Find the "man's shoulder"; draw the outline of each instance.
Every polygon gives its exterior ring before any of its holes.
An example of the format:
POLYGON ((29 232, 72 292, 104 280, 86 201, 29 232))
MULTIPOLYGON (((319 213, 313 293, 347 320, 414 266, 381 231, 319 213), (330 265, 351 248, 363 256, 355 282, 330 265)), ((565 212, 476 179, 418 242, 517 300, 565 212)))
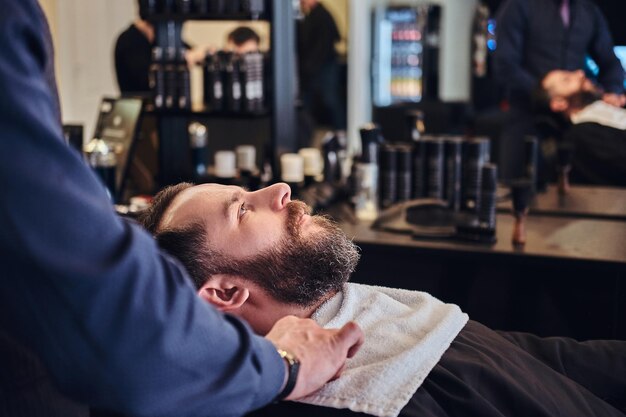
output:
POLYGON ((131 24, 118 35, 117 42, 136 42, 137 39, 139 39, 139 36, 143 36, 139 30, 132 24, 131 24))

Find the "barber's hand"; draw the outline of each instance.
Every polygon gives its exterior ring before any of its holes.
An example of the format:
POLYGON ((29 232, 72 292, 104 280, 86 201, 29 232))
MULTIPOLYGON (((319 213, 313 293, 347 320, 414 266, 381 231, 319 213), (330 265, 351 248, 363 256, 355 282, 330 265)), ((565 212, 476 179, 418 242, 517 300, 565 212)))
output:
POLYGON ((609 93, 607 93, 603 95, 603 101, 614 106, 619 107, 624 107, 625 104, 626 106, 626 96, 623 94, 609 93))
POLYGON ((352 322, 345 325, 340 329, 323 329, 311 319, 301 319, 294 316, 288 316, 277 321, 266 337, 277 347, 293 354, 301 362, 297 381, 294 390, 286 399, 291 400, 303 397, 319 389, 327 382, 338 377, 343 370, 347 358, 354 356, 362 344, 364 339, 363 332, 356 323, 352 322))

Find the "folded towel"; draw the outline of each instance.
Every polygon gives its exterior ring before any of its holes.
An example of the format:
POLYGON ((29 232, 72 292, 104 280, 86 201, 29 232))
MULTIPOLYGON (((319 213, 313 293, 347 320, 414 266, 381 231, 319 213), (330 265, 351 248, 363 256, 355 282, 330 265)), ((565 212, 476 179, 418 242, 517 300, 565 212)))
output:
POLYGON ((574 124, 587 123, 596 123, 605 126, 621 130, 626 130, 626 109, 620 108, 609 104, 601 100, 599 100, 587 106, 579 112, 571 116, 571 119, 574 124))
POLYGON ((366 413, 381 417, 397 416, 419 387, 466 323, 468 318, 457 305, 445 304, 428 293, 348 283, 342 291, 319 307, 312 317, 321 326, 329 328, 339 327, 351 320, 357 321, 365 333, 365 343, 354 357, 348 360, 346 368, 341 377, 328 383, 317 392, 300 400, 301 402, 335 408, 347 408, 353 411, 366 413))

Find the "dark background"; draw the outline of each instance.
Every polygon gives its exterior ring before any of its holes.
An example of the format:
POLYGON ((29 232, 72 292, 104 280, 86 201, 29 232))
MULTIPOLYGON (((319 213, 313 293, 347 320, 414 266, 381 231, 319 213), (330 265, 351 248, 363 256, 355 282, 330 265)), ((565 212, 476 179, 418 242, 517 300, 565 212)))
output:
MULTIPOLYGON (((611 32, 613 36, 615 45, 626 45, 626 25, 623 23, 626 18, 626 1, 622 0, 593 0, 600 8, 607 19, 611 32)), ((497 9, 501 3, 504 3, 504 0, 484 0, 494 15, 497 11, 497 9)))

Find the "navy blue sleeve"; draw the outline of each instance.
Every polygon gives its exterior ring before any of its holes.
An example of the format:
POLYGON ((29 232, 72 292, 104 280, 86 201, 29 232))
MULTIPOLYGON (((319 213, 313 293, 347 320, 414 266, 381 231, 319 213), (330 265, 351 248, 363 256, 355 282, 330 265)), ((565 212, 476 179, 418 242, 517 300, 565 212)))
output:
POLYGON ((223 315, 197 298, 182 267, 157 249, 153 238, 140 228, 117 217, 96 178, 79 157, 64 144, 60 125, 54 114, 52 94, 44 78, 44 68, 50 57, 46 55, 42 34, 43 21, 38 17, 36 0, 0 0, 0 260, 0 326, 33 348, 40 356, 61 389, 74 398, 92 405, 140 416, 236 416, 270 402, 280 389, 284 376, 284 364, 269 341, 253 334, 247 326, 237 319, 223 315))
POLYGON ((526 36, 527 38, 529 12, 527 4, 518 0, 510 0, 500 6, 496 19, 496 32, 497 46, 494 56, 494 74, 497 80, 509 90, 520 90, 529 94, 538 82, 529 72, 524 69, 523 64, 526 36))
POLYGON ((594 13, 595 33, 589 48, 589 52, 591 56, 598 65, 600 70, 598 80, 607 92, 622 94, 624 91, 624 69, 615 54, 613 48, 613 41, 610 33, 608 24, 598 7, 593 5, 594 13))

